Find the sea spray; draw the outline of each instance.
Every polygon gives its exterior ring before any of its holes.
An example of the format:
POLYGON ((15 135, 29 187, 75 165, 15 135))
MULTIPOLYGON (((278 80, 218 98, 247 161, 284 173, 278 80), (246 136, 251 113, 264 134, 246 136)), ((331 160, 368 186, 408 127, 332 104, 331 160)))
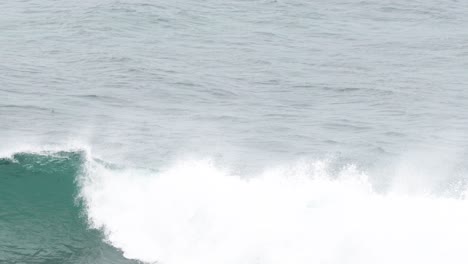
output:
POLYGON ((268 169, 256 176, 248 178, 233 174, 227 169, 215 165, 208 159, 194 159, 174 163, 156 172, 152 171, 125 169, 114 170, 97 163, 89 164, 80 193, 87 206, 87 214, 92 227, 104 230, 108 242, 123 251, 125 257, 152 263, 158 262, 170 264, 217 263, 337 263, 463 263, 468 257, 467 245, 468 231, 468 201, 462 199, 444 198, 428 194, 406 194, 399 192, 378 193, 374 191, 365 174, 350 164, 332 175, 328 161, 300 162, 286 166, 268 169))

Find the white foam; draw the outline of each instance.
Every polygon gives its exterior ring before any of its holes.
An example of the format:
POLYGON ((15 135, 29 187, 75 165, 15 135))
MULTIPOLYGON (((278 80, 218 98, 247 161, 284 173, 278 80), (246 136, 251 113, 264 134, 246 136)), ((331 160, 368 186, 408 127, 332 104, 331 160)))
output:
POLYGON ((396 193, 379 194, 373 191, 365 174, 349 165, 332 177, 328 172, 328 165, 326 161, 306 162, 268 170, 258 176, 246 179, 214 165, 208 160, 189 160, 174 164, 158 172, 135 170, 110 170, 98 164, 89 164, 88 173, 82 180, 82 196, 87 206, 87 213, 92 227, 105 229, 108 242, 123 250, 125 257, 144 261, 171 264, 234 264, 245 263, 270 264, 351 263, 355 264, 416 263, 466 263, 468 259, 468 202, 463 199, 442 198, 428 195, 396 193))

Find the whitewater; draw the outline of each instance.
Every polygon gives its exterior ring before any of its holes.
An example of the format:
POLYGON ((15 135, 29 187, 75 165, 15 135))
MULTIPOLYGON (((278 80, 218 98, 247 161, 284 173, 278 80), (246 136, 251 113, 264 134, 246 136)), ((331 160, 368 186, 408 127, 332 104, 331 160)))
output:
POLYGON ((468 205, 464 195, 460 199, 439 197, 428 194, 413 195, 391 191, 385 194, 376 193, 363 173, 358 171, 351 165, 344 168, 335 175, 331 175, 326 161, 302 162, 284 167, 270 168, 259 175, 246 179, 217 167, 208 160, 191 160, 178 162, 159 172, 132 171, 126 170, 114 174, 98 166, 92 168, 90 173, 99 177, 89 179, 83 186, 82 194, 87 204, 87 212, 93 227, 103 228, 110 244, 122 249, 125 257, 143 260, 149 263, 161 262, 168 263, 395 263, 440 263, 444 262, 461 263, 468 257, 466 249, 468 205))

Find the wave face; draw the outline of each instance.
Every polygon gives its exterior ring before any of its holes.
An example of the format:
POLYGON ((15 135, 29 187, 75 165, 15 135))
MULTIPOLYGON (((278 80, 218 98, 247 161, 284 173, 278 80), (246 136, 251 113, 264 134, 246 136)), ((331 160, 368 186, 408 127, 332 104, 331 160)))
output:
POLYGON ((102 242, 102 235, 97 231, 88 229, 82 206, 76 199, 78 193, 77 182, 86 162, 86 156, 84 152, 28 153, 17 153, 8 158, 0 159, 0 263, 128 263, 118 251, 102 242))

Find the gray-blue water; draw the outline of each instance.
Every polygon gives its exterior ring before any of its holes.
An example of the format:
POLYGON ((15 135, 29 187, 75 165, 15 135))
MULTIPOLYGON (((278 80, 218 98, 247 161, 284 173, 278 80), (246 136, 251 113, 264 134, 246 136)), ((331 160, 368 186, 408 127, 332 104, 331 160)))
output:
MULTIPOLYGON (((0 153, 51 149, 67 151, 71 148, 85 149, 101 160, 123 167, 159 171, 179 160, 208 158, 243 175, 253 176, 276 165, 293 164, 299 160, 332 160, 335 172, 350 163, 365 172, 377 193, 391 192, 395 177, 399 179, 398 187, 406 192, 462 197, 463 191, 454 191, 447 186, 465 186, 468 152, 468 1, 358 1, 286 0, 182 1, 118 0, 80 1, 25 1, 0 2, 0 153)), ((167 257, 169 263, 197 263, 220 258, 191 258, 181 259, 167 257)), ((304 257, 303 260, 319 263, 359 263, 357 259, 328 261, 304 257)), ((110 239, 114 246, 125 249, 120 237, 110 239)), ((154 261, 142 253, 129 253, 134 258, 154 261)), ((105 223, 97 223, 97 227, 114 229, 105 223)), ((277 263, 266 258, 254 263, 277 263)), ((459 255, 455 260, 463 262, 459 255)))

